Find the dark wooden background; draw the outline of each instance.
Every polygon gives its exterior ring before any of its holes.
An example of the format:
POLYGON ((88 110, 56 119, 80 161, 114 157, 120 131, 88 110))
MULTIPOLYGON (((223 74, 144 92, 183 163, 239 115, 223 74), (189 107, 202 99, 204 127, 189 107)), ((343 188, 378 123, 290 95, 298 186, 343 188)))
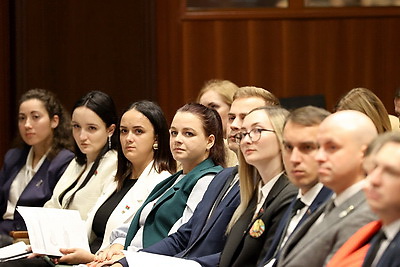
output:
POLYGON ((79 97, 91 90, 102 90, 110 94, 117 104, 119 115, 133 101, 144 99, 158 101, 170 121, 175 110, 185 103, 194 100, 198 91, 205 81, 212 78, 229 79, 241 86, 252 85, 266 88, 281 98, 322 94, 326 100, 327 108, 331 109, 340 97, 353 87, 366 87, 374 91, 383 101, 389 112, 393 113, 393 95, 396 87, 400 85, 400 9, 396 7, 362 8, 303 8, 301 0, 290 0, 290 7, 286 9, 257 9, 198 11, 186 11, 184 0, 121 0, 117 1, 77 0, 0 0, 0 120, 3 129, 0 133, 0 161, 10 145, 10 141, 16 133, 15 124, 16 102, 21 94, 31 88, 44 88, 54 91, 62 100, 68 111, 79 97))

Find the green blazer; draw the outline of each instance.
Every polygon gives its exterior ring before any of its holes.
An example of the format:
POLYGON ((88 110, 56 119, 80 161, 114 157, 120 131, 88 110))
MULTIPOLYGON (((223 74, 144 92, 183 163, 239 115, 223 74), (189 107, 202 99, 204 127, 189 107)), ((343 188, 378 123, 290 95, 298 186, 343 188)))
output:
POLYGON ((146 200, 136 213, 130 225, 126 238, 125 245, 125 250, 129 246, 133 238, 136 234, 140 227, 139 222, 140 216, 143 209, 147 204, 159 198, 146 219, 143 234, 143 247, 145 248, 156 243, 167 236, 169 231, 176 221, 181 217, 186 206, 187 200, 198 180, 209 174, 216 174, 223 169, 221 166, 216 166, 211 159, 207 159, 199 164, 182 179, 174 185, 174 183, 178 177, 182 174, 182 170, 176 173, 159 183, 152 191, 146 200))

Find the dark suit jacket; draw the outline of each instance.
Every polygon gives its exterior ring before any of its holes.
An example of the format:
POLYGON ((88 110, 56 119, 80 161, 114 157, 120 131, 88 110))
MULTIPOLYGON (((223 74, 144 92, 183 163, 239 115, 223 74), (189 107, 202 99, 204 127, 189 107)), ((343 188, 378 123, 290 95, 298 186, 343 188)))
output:
POLYGON ((296 194, 298 189, 290 183, 285 175, 281 175, 270 191, 263 205, 264 212, 258 216, 254 221, 252 219, 256 205, 257 197, 256 195, 250 203, 249 206, 233 227, 228 237, 224 248, 221 255, 220 262, 220 267, 235 266, 255 266, 262 248, 271 244, 275 232, 281 219, 289 205, 292 199, 296 194), (260 219, 265 223, 265 230, 261 236, 257 238, 251 236, 249 232, 255 220, 260 219))
POLYGON ((225 243, 226 238, 225 234, 226 228, 233 214, 240 202, 239 185, 236 183, 215 209, 210 218, 208 218, 211 210, 216 200, 226 183, 229 183, 238 171, 238 167, 231 167, 224 170, 215 176, 204 195, 203 199, 198 205, 191 219, 185 224, 180 227, 177 232, 171 235, 152 246, 142 250, 151 253, 180 257, 195 260, 205 266, 216 266, 219 259, 219 255, 225 243))
POLYGON ((299 267, 324 266, 336 252, 359 228, 376 219, 376 216, 372 213, 365 200, 364 192, 361 190, 347 200, 339 206, 334 208, 323 220, 322 222, 316 225, 314 224, 323 212, 325 205, 322 206, 307 219, 291 236, 282 249, 279 256, 277 266, 289 267, 294 266, 299 267))
MULTIPOLYGON (((23 191, 17 203, 17 206, 26 206, 41 207, 52 195, 54 187, 64 172, 70 161, 74 158, 74 154, 68 150, 61 150, 58 154, 52 161, 46 159, 23 191)), ((0 233, 7 234, 13 230, 26 230, 25 223, 17 211, 14 215, 14 220, 3 220, 3 216, 7 208, 7 202, 9 198, 9 193, 11 185, 18 173, 25 164, 29 152, 29 148, 23 149, 19 149, 15 148, 10 150, 6 153, 3 167, 0 173, 0 233)))
MULTIPOLYGON (((280 221, 272 242, 269 247, 263 247, 266 249, 266 253, 261 253, 260 257, 262 257, 259 266, 264 266, 270 259, 274 257, 277 252, 280 241, 283 235, 285 235, 284 231, 291 218, 290 217, 291 210, 292 210, 298 196, 295 196, 292 201, 289 207, 280 221)), ((295 230, 315 211, 323 204, 325 203, 327 199, 331 197, 332 191, 325 187, 323 187, 317 195, 307 211, 301 219, 294 230, 295 230)))
MULTIPOLYGON (((400 255, 399 257, 400 249, 400 232, 398 232, 394 239, 391 242, 382 255, 376 266, 377 267, 396 267, 400 266, 400 255)), ((368 251, 367 256, 369 252, 370 251, 368 251)))
POLYGON ((223 169, 221 166, 216 166, 211 159, 207 159, 199 164, 182 179, 178 183, 174 184, 175 180, 183 173, 181 171, 162 181, 154 188, 146 200, 136 213, 131 223, 126 237, 125 248, 127 248, 140 227, 139 222, 142 210, 148 203, 158 199, 146 219, 143 232, 143 247, 145 248, 158 242, 168 236, 168 232, 177 220, 181 217, 186 205, 187 200, 193 188, 196 184, 198 180, 208 174, 215 174, 219 172, 223 169))

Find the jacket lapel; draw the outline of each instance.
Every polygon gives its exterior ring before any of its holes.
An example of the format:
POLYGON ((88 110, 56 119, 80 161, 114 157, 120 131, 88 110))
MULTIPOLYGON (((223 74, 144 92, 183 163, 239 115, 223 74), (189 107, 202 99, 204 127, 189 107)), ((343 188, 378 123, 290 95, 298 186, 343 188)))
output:
POLYGON ((332 193, 332 191, 324 186, 320 191, 312 203, 309 208, 304 215, 298 224, 296 228, 299 226, 312 214, 322 205, 331 197, 332 193))
MULTIPOLYGON (((339 222, 344 218, 350 214, 360 205, 365 201, 364 195, 362 191, 360 191, 339 206, 335 208, 324 218, 322 222, 317 225, 313 223, 320 217, 329 201, 322 206, 312 215, 309 218, 294 234, 293 232, 293 238, 290 243, 292 248, 298 244, 298 242, 302 242, 304 244, 308 244, 314 242, 318 237, 331 228, 339 222)), ((289 256, 293 256, 297 254, 297 251, 301 250, 300 246, 297 246, 298 248, 292 251, 289 256)))
POLYGON ((215 223, 224 211, 225 207, 229 206, 231 202, 235 200, 235 199, 239 193, 239 187, 236 183, 226 196, 221 202, 221 204, 217 207, 215 212, 206 222, 205 227, 202 231, 202 233, 200 237, 199 235, 199 239, 205 233, 211 228, 212 228, 215 223))

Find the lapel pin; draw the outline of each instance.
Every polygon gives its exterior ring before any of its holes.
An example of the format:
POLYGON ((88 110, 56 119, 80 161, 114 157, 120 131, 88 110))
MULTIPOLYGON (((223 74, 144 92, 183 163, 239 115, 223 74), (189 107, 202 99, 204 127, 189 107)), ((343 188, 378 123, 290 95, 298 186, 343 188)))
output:
POLYGON ((340 211, 339 217, 342 218, 348 215, 354 208, 353 204, 352 206, 351 204, 347 209, 341 212, 340 211))
POLYGON ((122 215, 123 214, 130 209, 130 206, 128 205, 126 205, 124 210, 122 211, 122 215))
POLYGON ((257 238, 259 237, 264 233, 265 229, 265 225, 262 219, 257 219, 253 224, 250 230, 249 231, 250 236, 255 237, 253 238, 257 238))

